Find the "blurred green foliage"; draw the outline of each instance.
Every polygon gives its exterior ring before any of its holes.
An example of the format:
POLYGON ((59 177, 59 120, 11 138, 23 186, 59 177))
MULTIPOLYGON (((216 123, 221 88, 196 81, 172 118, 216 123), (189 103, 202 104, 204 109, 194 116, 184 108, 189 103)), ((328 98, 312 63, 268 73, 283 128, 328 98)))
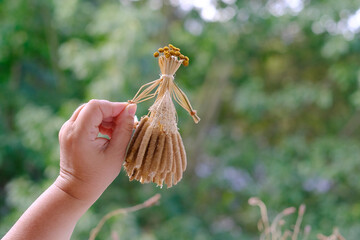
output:
MULTIPOLYGON (((6 232, 21 214, 58 175, 59 151, 57 136, 59 129, 79 104, 94 98, 122 101, 130 100, 141 85, 157 78, 159 71, 157 63, 152 54, 154 50, 170 42, 179 47, 190 57, 190 65, 177 71, 176 81, 187 94, 203 120, 196 126, 185 111, 178 107, 179 125, 187 150, 189 166, 181 182, 169 190, 129 181, 123 172, 79 222, 72 239, 86 239, 101 217, 111 210, 139 203, 158 192, 162 194, 161 205, 110 220, 100 233, 99 239, 109 239, 111 231, 116 231, 122 239, 255 239, 259 237, 256 227, 258 211, 247 204, 247 198, 257 195, 269 206, 270 218, 288 206, 308 205, 304 222, 312 226, 312 239, 319 233, 330 234, 336 225, 347 239, 357 239, 360 235, 360 88, 359 0, 304 1, 300 0, 205 1, 151 0, 146 1, 24 0, 0 1, 0 195, 0 237, 6 232)), ((146 113, 150 103, 139 104, 138 117, 146 113)))

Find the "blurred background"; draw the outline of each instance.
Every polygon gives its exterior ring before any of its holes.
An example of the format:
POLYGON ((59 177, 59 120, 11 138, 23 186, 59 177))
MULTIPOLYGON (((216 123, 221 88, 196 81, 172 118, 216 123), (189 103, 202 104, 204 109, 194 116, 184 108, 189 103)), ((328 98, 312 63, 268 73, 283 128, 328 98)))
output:
MULTIPOLYGON (((188 114, 178 104, 179 126, 187 151, 189 165, 180 184, 168 190, 129 181, 124 171, 79 222, 72 239, 87 239, 91 230, 105 214, 112 210, 137 204, 157 193, 162 193, 161 205, 109 220, 100 233, 99 239, 109 239, 111 231, 116 231, 122 239, 258 239, 257 221, 260 215, 257 208, 249 206, 247 200, 254 195, 260 198, 268 205, 270 219, 285 208, 306 203, 307 209, 303 222, 312 226, 311 240, 319 233, 330 234, 335 225, 347 239, 359 239, 360 233, 360 34, 360 0, 333 0, 321 1, 299 0, 254 0, 248 1, 226 0, 204 0, 200 1, 162 0, 131 1, 127 0, 6 0, 0 3, 0 236, 4 235, 22 213, 55 179, 59 170, 58 131, 78 105, 93 98, 106 99, 112 101, 126 101, 132 98, 141 85, 158 78, 160 72, 157 62, 151 54, 158 48, 171 42, 190 58, 190 65, 179 69, 174 79, 186 93, 202 120, 196 126, 188 114)), ((143 116, 153 101, 139 104, 137 115, 143 116)), ((294 216, 286 219, 290 227, 296 222, 294 216)))

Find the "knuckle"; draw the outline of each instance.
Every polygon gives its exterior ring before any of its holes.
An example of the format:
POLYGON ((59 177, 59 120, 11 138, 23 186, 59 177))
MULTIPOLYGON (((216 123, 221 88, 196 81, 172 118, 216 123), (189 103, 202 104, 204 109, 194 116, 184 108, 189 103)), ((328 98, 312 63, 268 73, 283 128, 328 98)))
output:
POLYGON ((76 136, 75 132, 72 127, 71 127, 69 122, 67 121, 62 127, 60 130, 59 135, 59 141, 61 145, 63 145, 68 146, 73 144, 76 140, 76 136))
POLYGON ((109 103, 109 101, 105 100, 95 99, 91 99, 88 103, 88 104, 98 106, 96 105, 106 104, 104 103, 109 103))
POLYGON ((91 99, 88 103, 88 105, 92 106, 96 106, 99 105, 99 100, 97 99, 91 99))
POLYGON ((64 134, 65 131, 66 133, 68 126, 68 121, 66 121, 62 126, 59 131, 58 136, 60 142, 62 138, 62 137, 64 134))
POLYGON ((107 103, 109 103, 109 101, 96 99, 93 99, 88 102, 89 108, 94 109, 95 109, 99 108, 100 110, 104 108, 105 107, 107 107, 107 103))

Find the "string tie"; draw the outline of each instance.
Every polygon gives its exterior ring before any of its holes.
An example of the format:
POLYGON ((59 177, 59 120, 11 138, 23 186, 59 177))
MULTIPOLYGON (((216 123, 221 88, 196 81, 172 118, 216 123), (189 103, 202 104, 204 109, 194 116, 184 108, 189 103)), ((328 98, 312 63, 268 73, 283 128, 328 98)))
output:
POLYGON ((174 80, 174 76, 170 74, 163 74, 162 73, 161 78, 165 79, 163 78, 172 78, 170 79, 174 80))

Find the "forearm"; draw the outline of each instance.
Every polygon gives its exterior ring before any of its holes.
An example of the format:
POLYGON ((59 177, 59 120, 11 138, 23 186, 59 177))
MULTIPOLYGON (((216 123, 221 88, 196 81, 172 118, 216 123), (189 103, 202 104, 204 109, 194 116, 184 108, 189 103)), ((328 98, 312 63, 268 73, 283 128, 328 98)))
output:
POLYGON ((54 183, 31 205, 12 228, 5 236, 2 240, 25 239, 52 239, 57 240, 70 239, 71 235, 78 220, 86 211, 92 205, 93 201, 85 201, 77 199, 65 192, 54 183))
POLYGON ((60 151, 60 173, 57 179, 27 210, 2 240, 25 239, 47 239, 56 240, 70 239, 72 233, 78 220, 99 197, 118 175, 121 169, 127 146, 132 134, 136 105, 130 105, 126 103, 114 103, 102 100, 93 100, 78 108, 71 117, 62 127, 59 133, 60 151), (107 135, 111 139, 98 137, 100 133, 107 135))

